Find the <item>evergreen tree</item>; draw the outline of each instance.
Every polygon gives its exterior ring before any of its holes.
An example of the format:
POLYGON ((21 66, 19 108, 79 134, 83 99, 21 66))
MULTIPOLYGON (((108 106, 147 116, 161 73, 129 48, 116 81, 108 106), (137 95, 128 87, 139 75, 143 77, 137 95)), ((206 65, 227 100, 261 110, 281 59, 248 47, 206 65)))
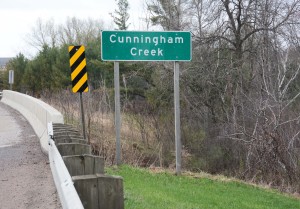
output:
POLYGON ((128 14, 129 4, 127 0, 119 0, 117 4, 118 4, 118 9, 115 10, 115 14, 111 14, 112 17, 114 22, 117 26, 119 30, 127 30, 129 26, 129 24, 127 22, 129 18, 129 12, 128 14))
POLYGON ((7 65, 7 71, 12 70, 14 70, 14 87, 13 89, 17 91, 23 92, 24 91, 23 87, 24 88, 22 81, 26 66, 27 66, 28 60, 22 53, 19 53, 15 58, 11 59, 7 65))

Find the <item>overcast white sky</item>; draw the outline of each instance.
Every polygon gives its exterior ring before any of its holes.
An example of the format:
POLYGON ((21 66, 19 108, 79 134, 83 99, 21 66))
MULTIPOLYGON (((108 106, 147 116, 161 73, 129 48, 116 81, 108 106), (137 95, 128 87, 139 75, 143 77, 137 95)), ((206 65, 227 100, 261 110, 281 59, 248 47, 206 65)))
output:
MULTIPOLYGON (((107 25, 112 25, 112 19, 109 14, 114 12, 117 7, 115 0, 2 0, 0 4, 0 57, 15 57, 20 51, 27 56, 33 55, 32 54, 30 47, 26 42, 26 34, 30 33, 35 25, 38 18, 40 18, 44 21, 54 19, 55 23, 64 23, 67 17, 76 17, 82 19, 92 18, 104 20, 107 25)), ((144 30, 141 18, 145 12, 143 8, 144 0, 128 0, 131 9, 129 10, 130 16, 131 30, 144 30)))

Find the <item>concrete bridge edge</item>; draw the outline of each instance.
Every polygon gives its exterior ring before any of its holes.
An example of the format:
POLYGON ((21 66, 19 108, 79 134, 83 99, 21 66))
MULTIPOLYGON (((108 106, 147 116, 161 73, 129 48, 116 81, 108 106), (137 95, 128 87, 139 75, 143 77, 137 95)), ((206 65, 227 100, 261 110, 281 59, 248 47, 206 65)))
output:
POLYGON ((31 125, 40 140, 40 144, 43 152, 47 155, 49 150, 48 140, 47 125, 49 122, 58 123, 64 123, 63 115, 57 110, 46 103, 40 100, 35 98, 28 95, 13 91, 7 90, 3 90, 2 94, 2 98, 1 102, 6 104, 18 111, 26 118, 31 125))

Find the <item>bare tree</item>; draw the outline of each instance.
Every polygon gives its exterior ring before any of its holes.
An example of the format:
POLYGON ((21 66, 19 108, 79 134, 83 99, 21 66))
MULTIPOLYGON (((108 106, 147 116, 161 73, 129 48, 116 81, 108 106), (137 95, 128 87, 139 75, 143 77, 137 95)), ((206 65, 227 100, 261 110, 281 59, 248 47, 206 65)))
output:
POLYGON ((103 22, 99 20, 95 20, 91 19, 83 20, 73 17, 74 18, 68 18, 64 24, 55 24, 54 20, 49 20, 44 22, 40 19, 38 19, 35 27, 33 28, 32 33, 27 35, 27 42, 39 51, 46 45, 50 47, 55 47, 67 44, 82 45, 86 45, 90 41, 97 39, 100 35, 99 31, 103 28, 103 22))
MULTIPOLYGON (((211 147, 219 147, 227 157, 230 152, 231 161, 242 177, 269 182, 276 186, 289 186, 296 183, 300 172, 297 162, 299 155, 295 152, 298 141, 299 129, 297 125, 299 117, 299 108, 297 108, 299 97, 297 82, 299 78, 299 61, 297 57, 299 44, 299 22, 297 18, 300 10, 300 4, 299 0, 289 1, 247 0, 224 0, 220 1, 212 0, 194 0, 189 2, 190 13, 185 15, 190 15, 194 35, 193 54, 193 61, 183 75, 184 82, 183 93, 184 100, 188 108, 182 113, 187 115, 187 121, 192 120, 201 121, 197 128, 206 130, 208 139, 201 142, 204 147, 206 142, 211 147)), ((191 148, 196 156, 203 156, 191 148)), ((204 152, 200 147, 199 152, 204 152)))
POLYGON ((59 44, 63 44, 86 45, 89 41, 97 39, 99 36, 99 31, 104 28, 103 27, 103 22, 99 20, 88 19, 86 20, 81 20, 74 17, 73 18, 69 18, 67 19, 65 24, 62 24, 58 26, 58 30, 59 44))
POLYGON ((47 45, 53 47, 57 46, 58 42, 57 37, 57 29, 56 31, 54 20, 49 20, 45 23, 44 24, 40 18, 36 21, 36 26, 32 29, 32 33, 27 35, 26 39, 27 43, 33 47, 38 50, 41 50, 43 46, 47 45))

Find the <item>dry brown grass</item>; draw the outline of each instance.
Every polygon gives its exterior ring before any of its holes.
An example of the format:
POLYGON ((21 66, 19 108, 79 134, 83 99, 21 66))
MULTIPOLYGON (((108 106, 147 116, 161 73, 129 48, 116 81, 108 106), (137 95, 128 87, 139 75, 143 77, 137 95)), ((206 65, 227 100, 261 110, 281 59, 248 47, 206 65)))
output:
MULTIPOLYGON (((157 165, 162 163, 161 156, 161 143, 158 143, 155 137, 154 128, 148 119, 141 115, 135 115, 122 112, 121 140, 122 156, 122 162, 125 163, 137 166, 148 166, 153 164, 157 165)), ((106 164, 110 165, 115 163, 115 144, 116 142, 115 137, 114 114, 112 111, 102 111, 96 108, 94 108, 88 105, 93 103, 90 101, 85 103, 85 113, 86 133, 88 140, 92 146, 93 154, 99 155, 104 157, 106 161, 106 164)), ((46 97, 43 99, 49 104, 61 112, 64 116, 65 122, 74 126, 81 131, 82 128, 80 122, 80 111, 78 103, 73 97, 73 95, 65 94, 61 100, 62 96, 46 97)), ((109 110, 111 108, 105 108, 109 110)))

